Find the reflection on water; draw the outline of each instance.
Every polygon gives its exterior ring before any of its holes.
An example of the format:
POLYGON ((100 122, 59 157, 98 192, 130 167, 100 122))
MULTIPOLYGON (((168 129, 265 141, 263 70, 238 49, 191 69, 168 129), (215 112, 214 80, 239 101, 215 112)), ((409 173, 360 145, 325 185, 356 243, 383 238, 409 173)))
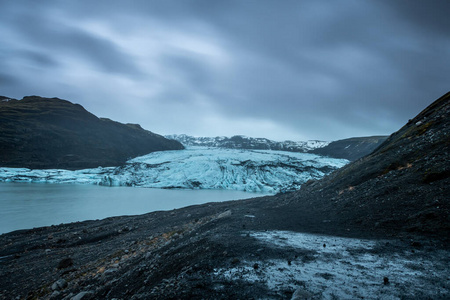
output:
POLYGON ((0 234, 16 230, 78 221, 100 219, 113 216, 142 214, 153 211, 166 210, 202 203, 250 198, 264 195, 230 190, 170 190, 124 187, 106 187, 93 185, 18 183, 0 183, 0 234))

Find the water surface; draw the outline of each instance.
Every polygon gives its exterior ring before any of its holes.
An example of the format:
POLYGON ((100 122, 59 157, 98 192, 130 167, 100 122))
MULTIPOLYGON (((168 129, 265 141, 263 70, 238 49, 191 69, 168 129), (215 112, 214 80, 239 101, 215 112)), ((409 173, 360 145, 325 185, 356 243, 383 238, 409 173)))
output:
POLYGON ((113 216, 143 214, 149 212, 161 210, 168 210, 196 204, 250 198, 264 195, 239 191, 225 190, 171 190, 125 187, 108 187, 93 185, 69 184, 10 183, 2 182, 0 186, 0 234, 20 229, 27 229, 35 227, 46 226, 79 221, 101 219, 113 216))

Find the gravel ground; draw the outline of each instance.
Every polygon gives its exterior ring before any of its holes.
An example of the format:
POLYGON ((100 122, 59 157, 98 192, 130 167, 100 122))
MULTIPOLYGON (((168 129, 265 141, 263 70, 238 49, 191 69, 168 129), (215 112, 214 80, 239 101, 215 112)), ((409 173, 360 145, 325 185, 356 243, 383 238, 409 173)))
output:
POLYGON ((264 197, 247 200, 208 204, 164 212, 158 212, 140 216, 120 217, 19 231, 0 236, 0 299, 73 299, 122 299, 291 299, 294 293, 310 299, 372 299, 376 298, 397 299, 445 299, 449 297, 449 247, 445 240, 404 233, 386 238, 390 234, 382 231, 370 233, 362 228, 355 227, 349 230, 338 228, 316 216, 317 222, 311 223, 307 230, 315 234, 286 230, 286 222, 275 223, 274 219, 284 207, 272 210, 274 197, 264 197))

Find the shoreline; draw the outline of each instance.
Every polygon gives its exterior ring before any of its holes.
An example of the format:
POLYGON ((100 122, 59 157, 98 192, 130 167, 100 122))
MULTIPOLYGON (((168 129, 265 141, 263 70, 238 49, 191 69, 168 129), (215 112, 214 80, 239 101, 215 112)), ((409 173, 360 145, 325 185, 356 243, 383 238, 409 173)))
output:
MULTIPOLYGON (((129 299, 213 298, 246 297, 282 299, 289 298, 299 289, 304 288, 308 294, 327 296, 327 290, 320 291, 318 283, 287 283, 280 288, 270 288, 270 284, 257 283, 249 276, 254 272, 270 275, 276 260, 292 272, 310 262, 320 263, 324 259, 318 250, 293 247, 280 247, 259 242, 251 234, 278 232, 299 232, 327 234, 330 239, 342 237, 359 239, 368 238, 379 246, 374 254, 372 248, 360 248, 361 254, 370 253, 386 259, 405 252, 428 262, 434 256, 440 258, 434 262, 444 266, 449 256, 448 244, 439 239, 402 232, 396 234, 382 230, 369 231, 364 228, 353 227, 350 231, 333 223, 322 222, 319 215, 312 216, 317 220, 302 229, 298 224, 280 222, 279 212, 285 208, 274 209, 275 196, 195 205, 169 211, 154 212, 136 216, 112 217, 96 221, 86 221, 12 232, 0 236, 0 254, 4 259, 0 260, 1 280, 0 299, 24 299, 36 297, 40 299, 69 299, 84 292, 82 299, 106 298, 129 299), (60 287, 54 284, 60 280, 66 282, 60 287), (435 253, 444 253, 440 257, 435 253)), ((320 277, 332 286, 340 277, 330 274, 320 277)), ((394 296, 403 291, 392 283, 387 291, 394 296)), ((375 291, 386 291, 383 278, 379 276, 380 288, 375 291)), ((347 257, 345 262, 358 265, 356 257, 347 257)), ((444 292, 450 290, 448 283, 441 282, 444 292)), ((433 287, 431 296, 440 298, 433 287)), ((258 280, 269 280, 261 275, 258 280)), ((388 278, 393 282, 399 279, 392 277, 388 278)), ((311 216, 306 212, 303 217, 311 216)))

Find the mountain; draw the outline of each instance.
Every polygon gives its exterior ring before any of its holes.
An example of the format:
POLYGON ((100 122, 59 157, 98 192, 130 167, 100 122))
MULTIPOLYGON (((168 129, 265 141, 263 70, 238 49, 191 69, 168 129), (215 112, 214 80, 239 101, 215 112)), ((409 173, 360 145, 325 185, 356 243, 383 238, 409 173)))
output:
POLYGON ((211 147, 235 149, 269 150, 297 152, 307 152, 313 149, 326 146, 329 142, 313 140, 305 142, 299 141, 301 142, 288 141, 278 142, 264 138, 255 138, 238 135, 231 137, 195 137, 183 134, 178 135, 174 134, 175 135, 166 135, 166 138, 176 140, 186 146, 196 146, 211 147))
POLYGON ((321 155, 328 156, 336 158, 343 158, 352 161, 356 160, 366 155, 371 153, 386 140, 389 136, 373 136, 369 137, 357 137, 335 141, 334 141, 323 147, 318 148, 310 150, 309 152, 321 155))
POLYGON ((162 136, 143 129, 138 124, 124 124, 103 118, 99 118, 85 110, 81 105, 57 98, 44 98, 36 96, 29 96, 19 100, 12 99, 5 97, 0 97, 0 167, 10 167, 78 169, 102 166, 116 166, 122 164, 128 159, 155 151, 184 149, 182 145, 175 141, 166 139, 162 136))
POLYGON ((291 191, 299 189, 301 185, 311 179, 318 179, 345 165, 349 161, 342 159, 335 159, 312 154, 261 150, 255 150, 191 147, 185 150, 156 152, 135 158, 118 167, 89 169, 73 171, 63 170, 32 170, 21 168, 0 168, 0 181, 60 183, 86 183, 110 186, 132 186, 158 188, 211 189, 228 189, 257 192, 273 193, 291 191))
POLYGON ((348 228, 359 226, 372 230, 382 229, 394 232, 404 231, 425 233, 443 237, 450 237, 450 165, 449 161, 450 139, 450 92, 433 102, 433 103, 387 139, 371 154, 340 169, 319 181, 312 181, 302 186, 301 191, 274 200, 284 201, 292 214, 291 218, 304 209, 315 210, 326 220, 348 228))
POLYGON ((310 180, 299 191, 267 197, 191 206, 176 210, 155 212, 138 216, 127 216, 23 230, 0 235, 0 299, 70 299, 215 299, 449 299, 450 215, 450 167, 449 160, 450 138, 450 93, 447 93, 392 135, 372 153, 334 172, 320 180, 310 180))
POLYGON ((378 147, 388 136, 357 137, 329 142, 316 140, 302 141, 288 141, 279 142, 263 138, 257 138, 247 137, 239 135, 231 137, 195 137, 183 134, 175 135, 166 135, 166 138, 178 141, 185 146, 197 146, 223 148, 236 149, 250 149, 271 150, 295 152, 306 153, 312 153, 320 155, 351 160, 356 160, 370 153, 378 147))

